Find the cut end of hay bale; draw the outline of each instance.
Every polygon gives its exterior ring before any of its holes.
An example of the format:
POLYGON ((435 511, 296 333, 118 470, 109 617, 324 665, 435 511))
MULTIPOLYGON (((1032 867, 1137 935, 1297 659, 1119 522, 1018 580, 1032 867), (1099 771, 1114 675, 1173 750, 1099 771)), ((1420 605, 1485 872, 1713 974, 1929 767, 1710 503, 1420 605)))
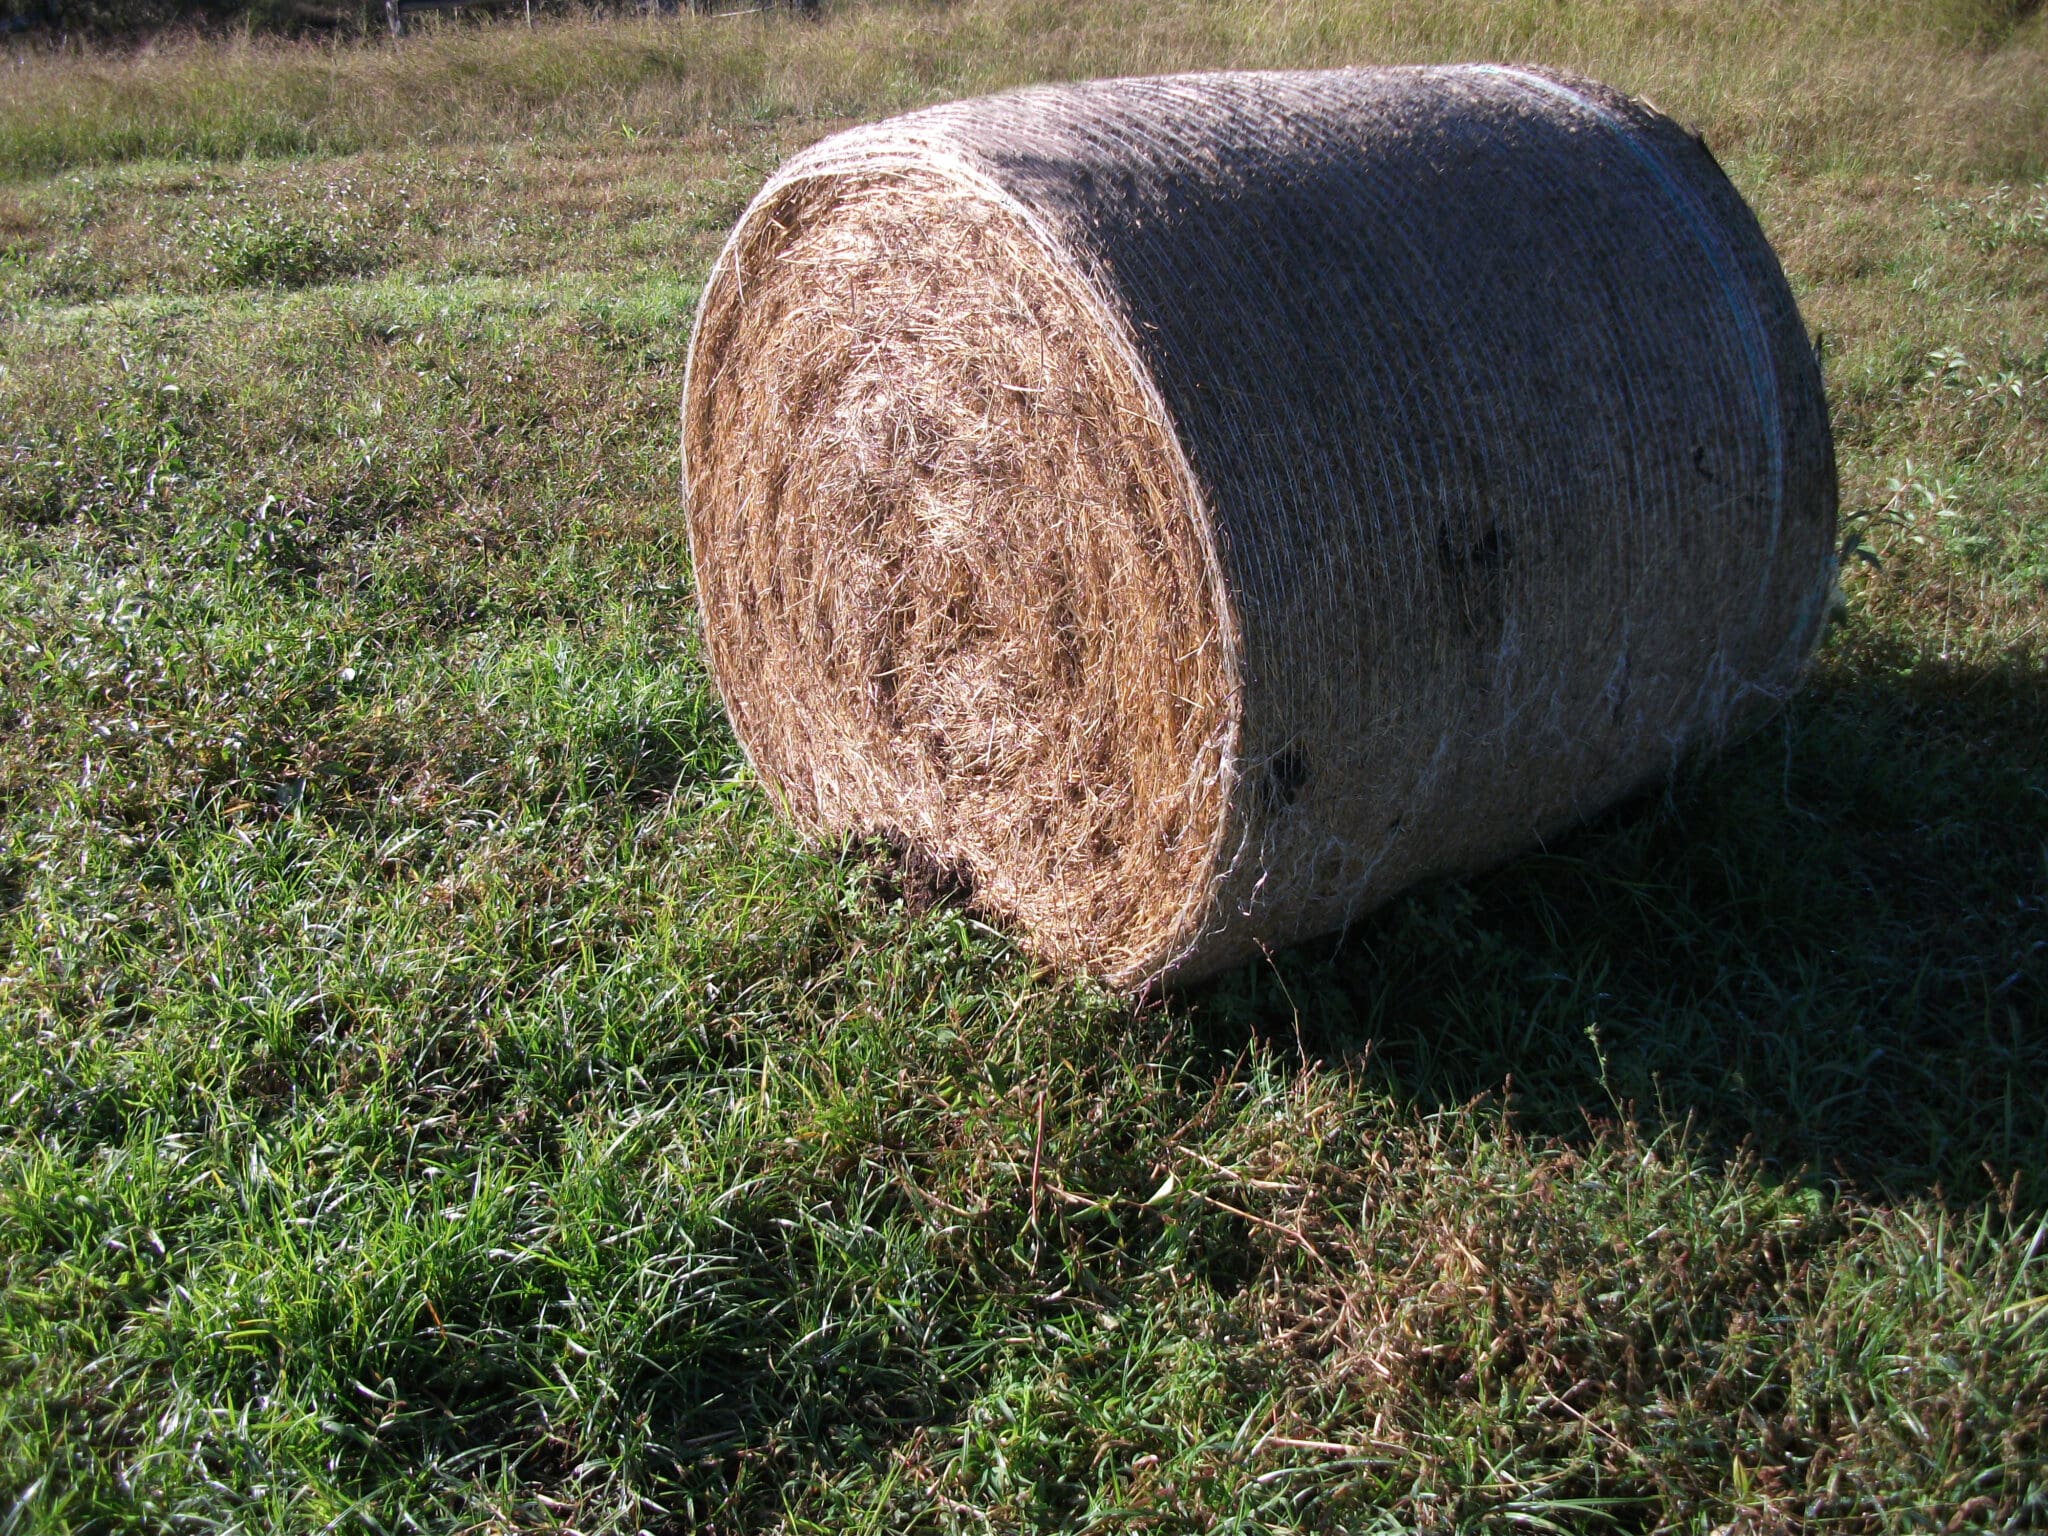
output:
POLYGON ((1133 975, 1185 940, 1196 919, 1226 804, 1235 679, 1217 570, 1196 515, 1195 490, 1155 396, 1059 256, 986 190, 926 172, 904 171, 793 181, 751 211, 703 308, 698 344, 707 371, 690 396, 686 432, 695 549, 707 632, 737 730, 792 817, 817 833, 875 835, 963 875, 980 907, 1025 927, 1049 959, 1133 975))

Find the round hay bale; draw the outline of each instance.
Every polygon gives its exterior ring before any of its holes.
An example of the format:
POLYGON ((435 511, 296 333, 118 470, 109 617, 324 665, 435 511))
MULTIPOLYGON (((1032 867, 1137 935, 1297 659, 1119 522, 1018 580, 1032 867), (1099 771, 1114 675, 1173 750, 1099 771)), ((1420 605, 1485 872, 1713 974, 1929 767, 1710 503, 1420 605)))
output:
POLYGON ((1469 66, 1104 80, 950 104, 837 135, 788 161, 746 210, 709 278, 691 345, 682 433, 692 550, 711 663, 738 736, 786 812, 813 835, 885 837, 954 875, 1042 956, 1127 987, 1212 971, 1264 948, 1335 929, 1422 876, 1484 867, 1610 805, 1790 691, 1821 626, 1833 573, 1835 479, 1823 389, 1792 295, 1753 217, 1701 143, 1647 106, 1596 84, 1531 69, 1469 66))

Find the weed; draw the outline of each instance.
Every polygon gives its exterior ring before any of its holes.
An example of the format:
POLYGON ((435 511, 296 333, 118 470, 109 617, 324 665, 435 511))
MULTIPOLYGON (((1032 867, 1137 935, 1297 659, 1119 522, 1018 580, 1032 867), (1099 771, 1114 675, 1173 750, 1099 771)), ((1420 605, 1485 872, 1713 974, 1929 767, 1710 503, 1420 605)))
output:
POLYGON ((82 301, 105 297, 119 286, 119 275, 110 272, 99 262, 91 248, 82 244, 60 245, 35 262, 29 290, 35 297, 71 301, 82 301))

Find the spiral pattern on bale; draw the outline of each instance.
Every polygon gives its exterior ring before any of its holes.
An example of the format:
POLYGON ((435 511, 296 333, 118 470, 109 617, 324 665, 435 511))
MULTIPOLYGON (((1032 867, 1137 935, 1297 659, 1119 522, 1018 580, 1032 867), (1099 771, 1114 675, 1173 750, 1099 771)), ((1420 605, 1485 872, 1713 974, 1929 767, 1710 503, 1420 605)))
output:
POLYGON ((1792 295, 1754 218, 1701 143, 1651 108, 1597 84, 1527 68, 1461 67, 1197 75, 1045 87, 933 108, 834 136, 787 161, 745 211, 709 278, 692 341, 682 424, 691 547, 711 664, 738 736, 779 803, 812 835, 884 837, 953 872, 1036 953, 1125 987, 1205 974, 1266 948, 1336 929, 1421 877, 1481 868, 1603 809, 1787 696, 1820 630, 1833 575, 1835 477, 1823 389, 1792 295))

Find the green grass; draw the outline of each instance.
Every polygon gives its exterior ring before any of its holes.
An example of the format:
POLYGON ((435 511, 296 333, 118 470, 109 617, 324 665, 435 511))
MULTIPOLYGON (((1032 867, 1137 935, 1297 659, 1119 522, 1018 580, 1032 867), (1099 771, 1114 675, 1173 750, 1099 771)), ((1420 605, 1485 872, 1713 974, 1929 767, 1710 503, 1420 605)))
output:
POLYGON ((0 1530, 2027 1530, 2048 1527, 2048 79, 2045 24, 2006 5, 982 3, 723 21, 426 28, 402 48, 180 43, 129 55, 34 57, 0 80, 0 642, 0 1530), (1138 1009, 1040 972, 966 912, 907 912, 860 852, 799 847, 746 773, 699 658, 677 502, 676 411, 695 291, 724 230, 775 159, 844 119, 1024 78, 1184 65, 1524 56, 1596 69, 1701 124, 1773 235, 1826 351, 1855 557, 1810 689, 1782 720, 1659 793, 1497 873, 1414 892, 1354 930, 1138 1009))

